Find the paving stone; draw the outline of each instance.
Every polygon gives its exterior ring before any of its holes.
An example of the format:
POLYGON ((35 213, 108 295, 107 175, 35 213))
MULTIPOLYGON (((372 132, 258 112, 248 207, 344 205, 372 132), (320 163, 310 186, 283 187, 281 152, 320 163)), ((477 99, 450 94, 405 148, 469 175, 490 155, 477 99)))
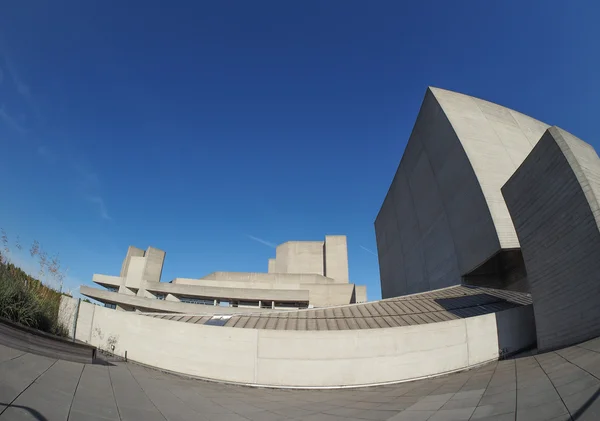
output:
POLYGON ((481 399, 478 406, 483 406, 496 404, 503 403, 510 403, 513 407, 512 411, 516 410, 515 409, 516 403, 516 395, 515 391, 507 391, 509 392, 504 392, 491 395, 484 395, 481 399))
POLYGON ((391 410, 393 411, 385 410, 372 409, 370 410, 366 410, 354 415, 354 417, 361 419, 368 420, 375 420, 377 421, 386 420, 395 415, 399 411, 391 410))
POLYGON ((596 419, 600 420, 600 389, 596 388, 592 388, 571 394, 568 396, 562 396, 564 403, 571 414, 575 416, 575 414, 584 414, 589 418, 591 413, 596 415, 596 419))
POLYGON ((443 410, 454 409, 469 408, 473 408, 477 407, 479 403, 481 398, 475 397, 476 398, 460 399, 456 400, 452 399, 445 403, 441 408, 443 410))
POLYGON ((517 416, 516 421, 543 421, 563 415, 568 415, 567 409, 562 402, 562 401, 559 400, 547 403, 534 407, 519 409, 517 412, 517 416))
POLYGON ((472 419, 478 419, 495 415, 506 414, 504 413, 515 412, 515 402, 500 402, 500 403, 485 405, 481 405, 476 408, 472 416, 472 419))
POLYGON ((25 354, 25 352, 11 348, 5 346, 0 344, 0 363, 6 361, 14 359, 19 357, 25 354))
POLYGON ((81 364, 63 361, 57 361, 20 395, 9 408, 0 415, 0 420, 30 420, 32 416, 37 419, 36 414, 43 414, 43 419, 54 420, 67 420, 74 394, 84 366, 81 364))
POLYGON ((470 408, 452 409, 442 409, 438 411, 430 417, 428 421, 456 421, 469 420, 475 409, 475 406, 470 408))
POLYGON ((427 421, 430 417, 434 415, 436 411, 412 411, 406 410, 392 417, 387 421, 427 421))
MULTIPOLYGON (((12 351, 0 345, 0 404, 14 401, 10 408, 0 407, 0 421, 26 419, 84 421, 131 421, 144 420, 193 421, 286 421, 290 420, 329 421, 354 420, 485 420, 489 421, 542 420, 560 421, 572 418, 579 421, 600 420, 600 381, 590 373, 600 367, 598 352, 580 347, 542 355, 501 362, 477 369, 436 378, 395 385, 355 389, 318 391, 263 389, 207 382, 181 377, 132 364, 116 363, 112 366, 80 365, 12 351), (571 363, 569 359, 582 364, 589 373, 571 363)), ((600 340, 593 345, 600 347, 600 340)))
POLYGON ((11 402, 40 376, 54 364, 57 360, 30 354, 25 354, 17 358, 6 361, 0 364, 0 413, 2 413, 11 402))
POLYGON ((539 391, 535 389, 523 391, 525 390, 518 391, 517 396, 517 410, 524 408, 533 407, 541 405, 545 403, 552 402, 560 399, 559 395, 553 387, 552 389, 539 391))
MULTIPOLYGON (((476 419, 479 421, 515 421, 515 413, 507 413, 503 414, 497 415, 476 419)), ((475 418, 470 418, 473 419, 475 418)))

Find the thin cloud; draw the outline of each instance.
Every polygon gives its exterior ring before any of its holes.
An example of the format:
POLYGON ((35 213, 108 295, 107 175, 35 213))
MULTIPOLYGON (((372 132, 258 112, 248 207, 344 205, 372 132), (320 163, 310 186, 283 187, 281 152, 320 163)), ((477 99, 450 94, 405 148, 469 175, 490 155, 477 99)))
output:
POLYGON ((92 203, 96 204, 98 208, 100 215, 102 219, 112 221, 112 219, 109 215, 104 201, 102 197, 98 196, 88 196, 87 199, 92 203))
POLYGON ((249 235, 247 235, 248 238, 255 241, 272 248, 276 248, 277 246, 277 245, 273 243, 260 238, 249 235))
POLYGON ((367 252, 373 255, 378 256, 376 255, 378 254, 373 251, 361 245, 360 244, 360 248, 361 248, 367 252))

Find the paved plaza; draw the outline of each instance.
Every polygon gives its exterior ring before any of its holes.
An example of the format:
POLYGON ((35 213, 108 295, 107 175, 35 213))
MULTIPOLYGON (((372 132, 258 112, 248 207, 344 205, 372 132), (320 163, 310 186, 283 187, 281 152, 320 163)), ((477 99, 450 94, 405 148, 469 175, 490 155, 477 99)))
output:
POLYGON ((407 383, 356 389, 330 390, 285 390, 255 388, 215 383, 180 377, 130 363, 116 362, 88 365, 68 362, 22 352, 0 345, 0 420, 82 420, 103 421, 107 420, 232 421, 267 421, 290 420, 325 421, 358 420, 426 420, 433 421, 450 420, 525 421, 548 420, 600 420, 600 337, 579 345, 553 352, 491 363, 473 370, 407 383))

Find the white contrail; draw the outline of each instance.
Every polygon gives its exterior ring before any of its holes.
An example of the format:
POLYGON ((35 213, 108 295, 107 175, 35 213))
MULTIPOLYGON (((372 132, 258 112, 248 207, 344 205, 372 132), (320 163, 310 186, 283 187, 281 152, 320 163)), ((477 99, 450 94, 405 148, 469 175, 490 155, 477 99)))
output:
POLYGON ((268 241, 264 240, 260 238, 249 235, 247 235, 247 237, 255 241, 272 248, 276 248, 277 246, 277 245, 268 241))
POLYGON ((361 248, 369 253, 374 255, 377 256, 377 253, 376 253, 369 249, 361 245, 360 246, 361 248))

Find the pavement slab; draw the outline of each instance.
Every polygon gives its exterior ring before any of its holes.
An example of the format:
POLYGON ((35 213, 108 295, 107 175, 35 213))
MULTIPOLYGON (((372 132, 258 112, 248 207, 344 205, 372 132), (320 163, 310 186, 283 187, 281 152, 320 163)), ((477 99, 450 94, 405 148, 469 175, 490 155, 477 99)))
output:
POLYGON ((491 363, 475 369, 439 377, 392 385, 332 390, 308 390, 257 388, 197 380, 130 363, 81 364, 68 362, 22 352, 0 344, 0 420, 75 421, 291 421, 295 420, 322 421, 360 420, 365 421, 458 421, 462 420, 503 421, 519 421, 600 420, 600 340, 593 340, 570 348, 538 355, 531 353, 523 357, 491 363))

